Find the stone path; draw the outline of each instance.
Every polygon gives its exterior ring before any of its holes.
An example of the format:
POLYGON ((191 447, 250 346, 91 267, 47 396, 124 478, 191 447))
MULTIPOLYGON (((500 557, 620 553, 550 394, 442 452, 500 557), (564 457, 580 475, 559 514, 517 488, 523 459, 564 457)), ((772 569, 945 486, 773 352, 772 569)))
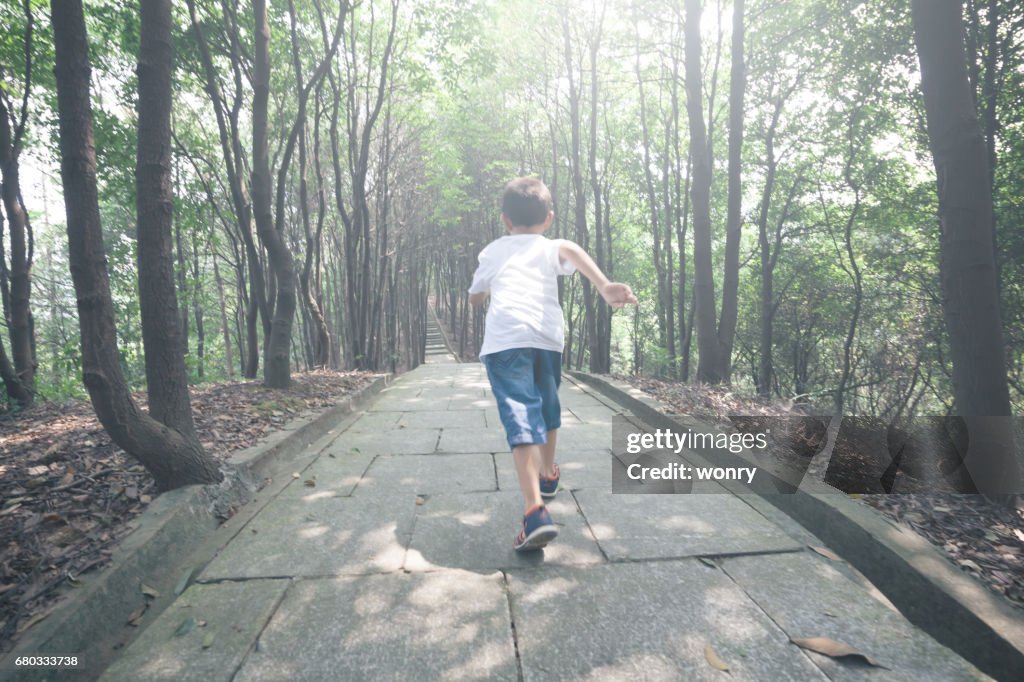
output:
POLYGON ((611 418, 618 408, 567 379, 561 389, 564 411, 559 457, 566 487, 549 506, 562 534, 545 551, 519 556, 510 546, 522 508, 512 466, 482 366, 453 363, 440 343, 426 364, 401 377, 322 444, 318 457, 242 528, 199 573, 196 581, 137 638, 107 671, 103 680, 546 680, 550 679, 745 680, 956 680, 985 678, 972 666, 918 630, 852 578, 847 568, 808 549, 815 540, 755 497, 729 495, 611 495, 611 418), (797 648, 790 638, 829 636, 869 654, 888 669, 832 659, 797 648), (709 645, 731 672, 714 669, 705 656, 709 645))

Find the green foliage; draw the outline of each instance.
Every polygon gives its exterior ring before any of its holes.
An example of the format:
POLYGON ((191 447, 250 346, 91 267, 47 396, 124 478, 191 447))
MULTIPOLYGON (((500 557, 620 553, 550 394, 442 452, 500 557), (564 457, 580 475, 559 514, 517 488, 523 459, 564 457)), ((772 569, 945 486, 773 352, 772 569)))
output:
MULTIPOLYGON (((598 210, 608 210, 612 255, 606 264, 614 278, 631 283, 642 305, 612 316, 613 369, 677 377, 686 361, 697 367, 696 342, 688 359, 681 356, 693 288, 692 230, 683 208, 688 147, 679 2, 610 0, 606 5, 569 0, 551 3, 430 0, 400 5, 396 45, 380 122, 372 135, 367 185, 374 196, 368 235, 391 229, 379 285, 413 265, 429 273, 431 292, 458 308, 482 246, 503 233, 498 217, 501 187, 514 175, 541 175, 554 192, 556 220, 550 236, 592 241, 598 210), (653 221, 659 225, 659 245, 672 289, 659 292, 653 221), (573 186, 573 122, 580 140, 582 195, 573 186), (574 227, 577 202, 584 202, 588 234, 574 227), (578 90, 578 121, 570 121, 569 82, 578 90), (649 167, 645 167, 641 104, 647 117, 649 167), (667 311, 677 312, 682 297, 684 318, 667 327, 667 311), (593 183, 607 203, 595 206, 593 183), (589 49, 599 45, 593 70, 589 49), (676 223, 687 235, 677 244, 676 223)), ((841 379, 851 318, 859 312, 851 343, 846 409, 887 414, 912 406, 920 412, 944 412, 950 399, 949 363, 939 295, 935 185, 924 127, 908 7, 903 3, 866 3, 856 0, 747 0, 740 296, 732 382, 738 390, 753 388, 760 347, 760 248, 757 229, 768 171, 767 139, 777 105, 780 112, 773 139, 777 179, 765 218, 773 241, 778 228, 780 254, 774 275, 773 390, 784 398, 805 395, 828 406, 841 379)), ((189 318, 189 372, 200 381, 194 310, 200 307, 205 327, 203 381, 226 378, 226 353, 214 259, 224 283, 224 315, 236 371, 248 280, 214 116, 186 7, 176 4, 175 224, 185 246, 174 264, 183 277, 178 302, 189 318)), ((95 130, 105 242, 124 365, 134 385, 144 382, 134 244, 135 64, 138 35, 138 6, 116 0, 98 0, 87 5, 94 73, 95 130)), ((330 75, 344 92, 339 117, 341 177, 335 177, 328 134, 332 101, 328 84, 306 113, 309 201, 317 204, 312 153, 313 123, 318 116, 326 210, 321 277, 336 342, 345 326, 345 217, 334 201, 335 181, 344 197, 351 196, 349 130, 363 125, 379 76, 390 8, 386 0, 352 3, 345 38, 330 75)), ((1000 35, 994 199, 1010 377, 1018 409, 1024 408, 1024 244, 1019 226, 1024 220, 1024 80, 1018 34, 1024 10, 1002 0, 1000 35)), ((43 393, 55 396, 80 392, 75 313, 57 224, 39 228, 35 275, 55 304, 34 300, 43 393)), ((725 233, 731 2, 704 2, 704 96, 715 160, 712 211, 716 295, 721 296, 725 233)), ((252 19, 247 6, 196 0, 228 108, 236 97, 227 11, 237 11, 242 66, 238 121, 243 168, 249 161, 252 19)), ((271 154, 274 177, 297 106, 287 3, 271 3, 271 154)), ((36 73, 29 147, 56 176, 52 58, 45 1, 33 0, 37 18, 36 73)), ((327 27, 321 26, 316 3, 296 0, 301 66, 307 79, 320 58, 338 4, 322 3, 327 27)), ((9 66, 20 60, 21 3, 0 1, 2 87, 14 98, 20 86, 9 66)), ((301 270, 306 250, 295 163, 285 186, 285 237, 301 270)), ((563 298, 573 335, 575 364, 584 329, 580 278, 564 281, 563 298)), ((983 106, 985 13, 967 20, 967 35, 976 42, 979 109, 983 106)), ((294 337, 298 349, 310 321, 299 315, 294 337)), ((466 312, 466 328, 480 330, 480 319, 466 312)), ((35 219, 40 210, 31 193, 26 198, 35 219)))

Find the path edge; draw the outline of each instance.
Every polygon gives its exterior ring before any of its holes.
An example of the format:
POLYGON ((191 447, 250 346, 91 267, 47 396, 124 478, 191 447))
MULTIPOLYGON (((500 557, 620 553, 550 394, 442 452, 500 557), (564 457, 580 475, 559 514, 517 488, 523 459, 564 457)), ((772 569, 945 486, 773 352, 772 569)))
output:
MULTIPOLYGON (((957 568, 933 545, 912 531, 895 525, 873 510, 823 486, 807 486, 821 492, 810 492, 802 485, 793 494, 763 494, 759 496, 805 527, 869 579, 900 611, 909 621, 995 679, 1015 679, 1024 667, 1024 615, 957 568)), ((610 378, 567 369, 566 373, 618 403, 657 428, 685 428, 668 414, 664 405, 631 385, 610 378)))
POLYGON ((366 403, 391 382, 392 374, 381 374, 366 386, 322 412, 302 416, 269 433, 260 443, 231 454, 226 461, 224 481, 218 484, 188 486, 162 493, 133 522, 137 526, 115 550, 110 562, 97 577, 84 579, 85 586, 71 592, 67 600, 44 620, 24 633, 12 650, 0 658, 0 678, 10 671, 20 680, 66 679, 67 674, 88 678, 89 671, 99 674, 106 662, 97 662, 98 668, 85 661, 75 669, 19 669, 13 663, 18 656, 69 655, 88 653, 91 645, 116 629, 124 626, 140 601, 141 583, 144 578, 176 567, 179 561, 212 534, 235 509, 251 499, 268 469, 280 455, 305 449, 320 439, 342 418, 366 403))

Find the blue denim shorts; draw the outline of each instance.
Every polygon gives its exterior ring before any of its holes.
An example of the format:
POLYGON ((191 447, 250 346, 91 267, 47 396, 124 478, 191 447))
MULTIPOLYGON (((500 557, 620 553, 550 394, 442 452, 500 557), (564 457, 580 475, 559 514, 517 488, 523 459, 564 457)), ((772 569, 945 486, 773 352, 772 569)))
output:
POLYGON ((481 360, 485 366, 510 448, 525 444, 545 444, 547 431, 559 428, 561 409, 557 392, 561 378, 561 352, 531 348, 513 348, 482 356, 481 360))

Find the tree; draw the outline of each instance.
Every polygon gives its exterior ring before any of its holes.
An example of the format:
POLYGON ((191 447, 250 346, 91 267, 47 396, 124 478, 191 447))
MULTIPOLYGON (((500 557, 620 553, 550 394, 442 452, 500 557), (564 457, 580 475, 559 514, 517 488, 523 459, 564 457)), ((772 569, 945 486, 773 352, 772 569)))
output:
POLYGON ((712 258, 711 211, 710 207, 712 176, 712 161, 703 110, 700 25, 701 17, 701 0, 686 0, 684 25, 685 47, 685 76, 687 111, 690 128, 690 153, 693 162, 691 192, 693 211, 694 257, 694 293, 696 304, 696 321, 699 359, 697 380, 709 383, 720 383, 724 378, 721 368, 720 349, 716 320, 714 276, 712 258))
MULTIPOLYGON (((5 352, 0 338, 0 373, 10 399, 24 406, 31 404, 34 400, 36 361, 32 314, 30 309, 32 244, 32 229, 21 193, 19 159, 22 150, 28 115, 28 107, 33 75, 33 36, 34 22, 30 0, 22 0, 25 23, 23 46, 23 61, 19 70, 22 76, 20 106, 15 106, 11 100, 8 89, 0 84, 0 196, 9 226, 11 268, 7 270, 3 252, 3 220, 0 216, 0 288, 3 294, 3 307, 10 333, 13 368, 5 352)), ((0 65, 0 75, 6 76, 6 65, 0 65)))
MULTIPOLYGON (((121 369, 114 315, 101 228, 97 188, 95 145, 93 139, 88 44, 81 0, 51 0, 51 12, 56 52, 56 77, 61 158, 67 220, 70 268, 75 289, 81 330, 83 379, 98 418, 115 442, 144 465, 163 490, 188 484, 217 482, 223 477, 215 461, 204 451, 192 433, 182 433, 174 425, 159 421, 157 414, 169 419, 180 420, 181 400, 157 392, 151 395, 159 406, 156 413, 143 413, 133 400, 121 369)), ((162 106, 147 101, 165 86, 169 102, 170 69, 170 0, 155 0, 144 7, 140 49, 140 115, 152 105, 157 114, 162 106)), ((178 319, 173 313, 166 323, 177 328, 178 319)), ((167 210, 167 204, 157 201, 156 211, 167 210)), ((154 133, 161 124, 158 116, 152 121, 154 133)), ((169 154, 169 128, 165 137, 155 132, 168 143, 165 153, 169 154)), ((149 256, 140 265, 151 263, 149 256)))
POLYGON ((746 66, 744 62, 744 0, 734 0, 729 109, 728 186, 728 198, 725 257, 722 302, 718 333, 722 377, 727 382, 731 379, 732 351, 736 329, 738 310, 739 256, 742 225, 742 186, 741 177, 744 111, 744 94, 746 87, 746 66))
MULTIPOLYGON (((912 18, 919 59, 929 142, 936 170, 941 237, 940 264, 944 312, 952 358, 952 376, 956 413, 964 416, 1007 417, 1011 415, 992 236, 993 207, 988 154, 969 84, 960 1, 956 0, 912 0, 912 18)), ((1013 446, 1013 426, 1003 419, 1009 446, 990 451, 979 490, 1017 492, 1019 473, 1013 446)), ((972 439, 981 434, 975 429, 972 439)))

